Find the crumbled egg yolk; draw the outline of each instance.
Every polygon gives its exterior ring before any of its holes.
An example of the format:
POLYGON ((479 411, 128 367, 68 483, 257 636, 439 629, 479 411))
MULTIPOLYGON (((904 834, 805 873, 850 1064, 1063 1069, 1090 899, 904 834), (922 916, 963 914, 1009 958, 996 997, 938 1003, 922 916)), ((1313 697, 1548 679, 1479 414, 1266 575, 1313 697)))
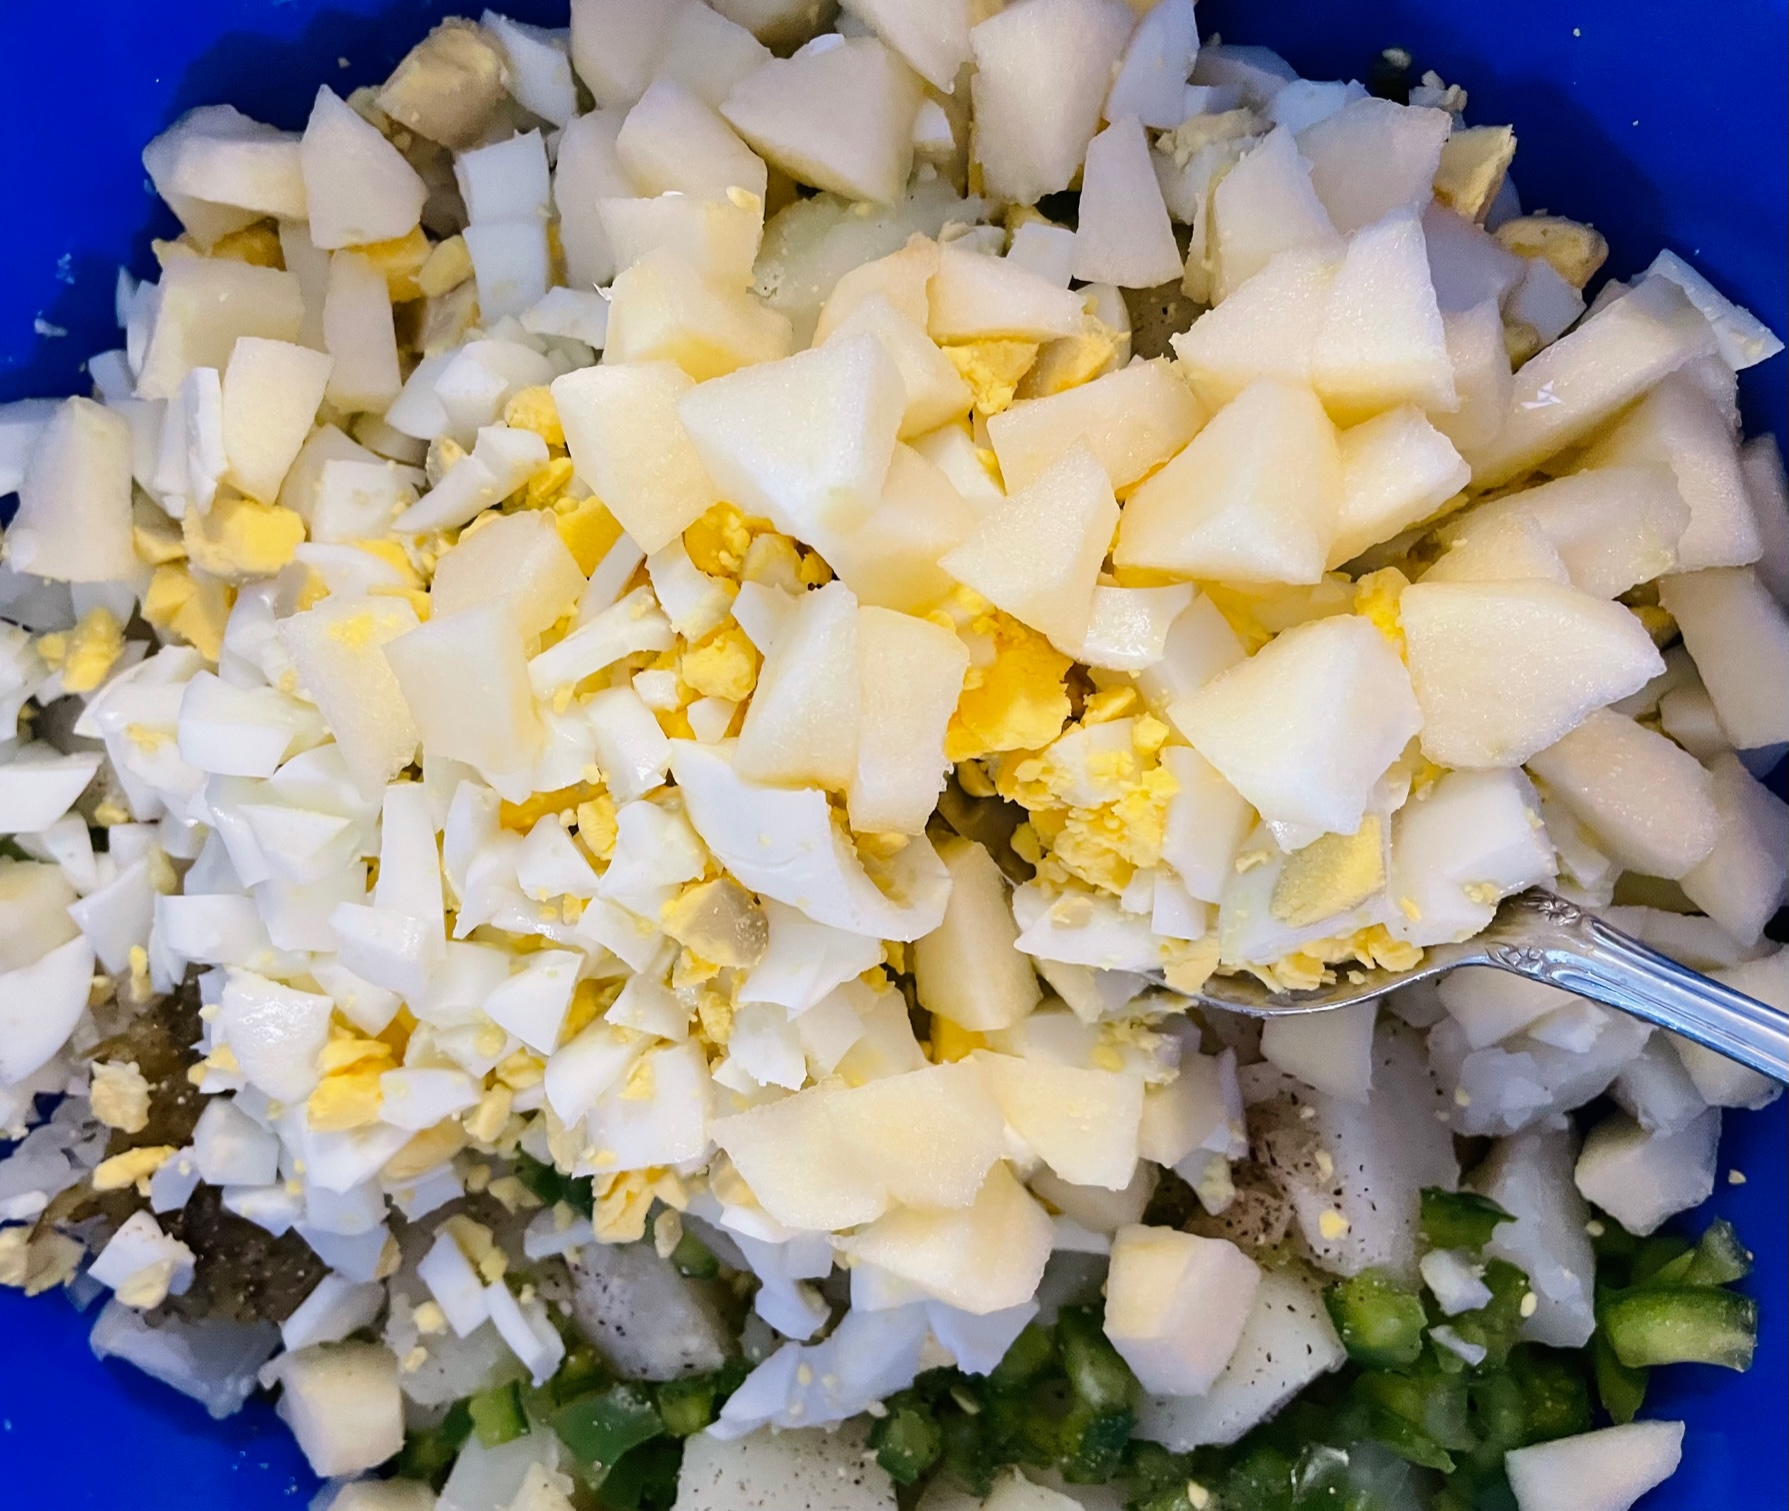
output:
POLYGON ((1118 358, 1122 335, 1089 315, 1083 331, 1044 344, 1019 386, 1018 396, 1025 399, 1048 397, 1081 385, 1108 371, 1118 358))
POLYGON ((1409 579, 1396 567, 1388 567, 1365 575, 1358 579, 1354 588, 1354 613, 1367 619, 1403 654, 1405 647, 1400 615, 1400 602, 1403 591, 1410 586, 1409 579))
POLYGON ((415 274, 418 290, 427 297, 436 298, 449 293, 473 277, 474 267, 469 249, 463 237, 457 234, 435 245, 415 274))
POLYGON ((172 1145, 137 1147, 103 1161, 94 1169, 91 1179, 93 1189, 100 1193, 136 1187, 140 1195, 148 1195, 149 1181, 155 1174, 177 1151, 172 1145))
POLYGON ((555 529, 576 561, 580 571, 587 577, 621 536, 622 527, 605 505, 593 496, 579 501, 562 498, 555 505, 555 529))
POLYGON ((738 703, 750 696, 756 685, 760 661, 757 650, 740 627, 730 621, 681 654, 677 667, 680 678, 696 694, 738 703))
POLYGON ((136 1134, 148 1125, 150 1105, 149 1085, 135 1062, 98 1062, 93 1067, 90 1088, 90 1103, 93 1114, 103 1125, 127 1134, 136 1134))
POLYGON ((714 505, 684 531, 683 543, 692 563, 701 571, 712 576, 740 577, 755 536, 772 528, 767 521, 751 521, 734 505, 723 501, 714 505))
POLYGON ((1039 749, 1057 737, 1072 711, 1065 681, 1073 662, 1041 635, 1004 613, 991 611, 976 616, 969 628, 991 644, 992 658, 987 664, 972 664, 965 678, 964 688, 947 730, 945 754, 952 762, 968 761, 995 752, 1039 749))
POLYGON ((260 222, 227 235, 214 243, 208 255, 214 259, 232 260, 270 269, 285 270, 284 255, 276 229, 266 222, 260 222))
POLYGON ((232 589, 212 575, 192 572, 185 563, 176 562, 156 567, 140 606, 145 620, 160 631, 188 642, 211 662, 218 660, 234 596, 232 589))
POLYGON ((639 1242, 645 1236, 648 1217, 655 1201, 662 1200, 675 1211, 688 1205, 688 1193, 682 1182, 673 1171, 654 1167, 644 1170, 619 1172, 597 1177, 594 1183, 592 1223, 598 1241, 607 1244, 639 1242))
POLYGON ((91 692, 103 682, 122 653, 124 645, 123 627, 111 610, 102 605, 97 605, 86 613, 73 629, 65 633, 46 634, 38 641, 38 649, 46 664, 63 670, 63 691, 69 693, 91 692))
POLYGON ((943 346, 942 350, 971 389, 975 410, 985 417, 1000 413, 1013 403, 1019 385, 1038 357, 1039 343, 998 339, 943 346))
POLYGON ((306 539, 303 518, 288 508, 220 495, 206 515, 189 510, 183 519, 183 536, 192 565, 219 578, 240 579, 271 576, 292 560, 296 547, 306 539))
POLYGON ((1367 814, 1354 835, 1325 834, 1288 857, 1275 884, 1270 905, 1272 916, 1289 927, 1301 928, 1350 911, 1383 889, 1386 881, 1382 823, 1376 814, 1367 814))
POLYGON ((444 1119, 440 1124, 417 1133, 381 1170, 382 1177, 394 1183, 413 1180, 440 1166, 461 1152, 468 1142, 466 1130, 454 1119, 444 1119))
POLYGON ((402 303, 420 297, 424 292, 417 277, 433 256, 433 250, 425 233, 419 225, 404 236, 380 242, 357 246, 354 250, 385 276, 392 303, 402 303))

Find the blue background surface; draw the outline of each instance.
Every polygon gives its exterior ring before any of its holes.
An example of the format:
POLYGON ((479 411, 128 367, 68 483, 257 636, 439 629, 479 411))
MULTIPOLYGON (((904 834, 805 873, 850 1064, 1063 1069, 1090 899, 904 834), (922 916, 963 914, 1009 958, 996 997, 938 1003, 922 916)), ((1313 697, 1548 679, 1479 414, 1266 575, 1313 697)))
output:
MULTIPOLYGON (((1635 273, 1668 244, 1781 333, 1789 326, 1785 281, 1789 131, 1785 0, 1728 0, 1706 7, 1646 0, 1202 0, 1201 32, 1276 46, 1308 77, 1364 76, 1380 46, 1396 43, 1471 92, 1474 121, 1513 121, 1522 140, 1515 171, 1526 205, 1590 219, 1610 237, 1612 275, 1635 273)), ((9 74, 0 102, 0 399, 84 390, 81 363, 120 341, 110 313, 116 266, 153 276, 148 238, 178 230, 148 191, 140 146, 188 107, 222 101, 283 127, 301 127, 319 82, 347 89, 380 79, 433 20, 461 6, 410 0, 0 0, 0 38, 9 74), (37 336, 37 319, 68 330, 62 339, 37 336)), ((258 1403, 224 1425, 125 1366, 95 1362, 84 1343, 88 1322, 61 1300, 0 1291, 0 1511, 102 1506, 111 1511, 259 1511, 306 1504, 316 1485, 272 1411, 258 1403)), ((1787 1118, 1781 1101, 1764 1115, 1729 1115, 1721 1170, 1743 1170, 1747 1184, 1719 1187, 1710 1211, 1731 1217, 1760 1258, 1749 1284, 1765 1314, 1757 1362, 1749 1377, 1688 1368, 1660 1376, 1647 1413, 1688 1418, 1687 1462, 1678 1478, 1642 1503, 1646 1511, 1772 1511, 1789 1505, 1789 1329, 1787 1118)), ((1748 429, 1785 433, 1785 360, 1780 357, 1741 378, 1748 429)), ((563 26, 564 0, 516 0, 517 18, 563 26)))

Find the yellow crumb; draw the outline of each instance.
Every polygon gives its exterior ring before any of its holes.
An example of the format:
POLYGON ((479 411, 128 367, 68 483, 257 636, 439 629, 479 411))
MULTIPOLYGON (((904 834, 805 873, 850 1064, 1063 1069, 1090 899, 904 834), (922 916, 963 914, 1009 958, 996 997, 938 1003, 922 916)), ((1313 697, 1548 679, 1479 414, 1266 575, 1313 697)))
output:
POLYGON ((93 1190, 103 1193, 135 1186, 140 1194, 147 1195, 149 1179, 177 1152, 173 1146, 161 1145, 132 1149, 101 1162, 94 1170, 91 1179, 93 1190))

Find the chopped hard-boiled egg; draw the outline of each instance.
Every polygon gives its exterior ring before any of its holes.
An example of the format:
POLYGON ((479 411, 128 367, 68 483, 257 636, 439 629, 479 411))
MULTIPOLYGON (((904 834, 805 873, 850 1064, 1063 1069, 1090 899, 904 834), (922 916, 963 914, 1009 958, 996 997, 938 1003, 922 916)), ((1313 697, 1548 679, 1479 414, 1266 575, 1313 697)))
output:
MULTIPOLYGON (((1418 1227, 1461 1182, 1452 1132, 1502 1137, 1476 1181, 1509 1210, 1485 1249, 1529 1276, 1525 1338, 1581 1345, 1594 1318, 1582 1192, 1647 1228, 1708 1192, 1719 1106, 1761 1104, 1767 1085, 1545 986, 1471 979, 1253 1032, 1180 996, 1243 974, 1296 993, 1473 937, 1514 892, 1552 884, 1626 924, 1773 1001, 1785 985, 1761 932, 1789 889, 1784 806, 1750 774, 1789 738, 1781 469, 1739 440, 1734 374, 1781 344, 1670 253, 1632 287, 1581 293, 1609 250, 1588 225, 1512 211, 1510 128, 1465 124, 1466 95, 1429 75, 1408 106, 1294 75, 1272 52, 1200 39, 1189 0, 845 0, 836 33, 804 0, 572 0, 566 32, 496 15, 438 26, 379 91, 320 92, 301 136, 202 108, 156 139, 144 162, 184 227, 154 284, 120 286, 121 348, 90 363, 96 397, 0 407, 0 490, 21 494, 0 577, 0 1119, 0 1282, 41 1290, 77 1274, 114 1293, 95 1338, 160 1370, 206 1358, 194 1191, 326 1265, 261 1374, 318 1475, 346 1480, 391 1460, 445 1480, 440 1503, 561 1511, 607 1474, 644 1505, 673 1436, 698 1460, 769 1422, 791 1440, 871 1410, 881 1464, 911 1484, 941 1412, 974 1435, 981 1376, 1014 1359, 1066 1394, 1072 1482, 1119 1458, 1084 1426, 1139 1418, 1166 1451, 1223 1450, 1362 1345, 1359 1294, 1425 1280, 1456 1324, 1428 1330, 1446 1372, 1501 1369, 1468 1321, 1498 1273, 1418 1227), (1561 1117, 1607 1091, 1621 1107, 1578 1151, 1561 1117), (713 1399, 748 1297, 750 1373, 713 1399), (945 1365, 961 1372, 948 1396, 880 1404, 945 1365), (141 1024, 194 1023, 181 1067, 141 1024), (205 1096, 191 1133, 166 1101, 205 1096), (1191 316, 1163 332, 1164 284, 1191 316), (1353 1277, 1323 1304, 1310 1273, 1353 1277)), ((1510 1461, 1519 1493, 1607 1450, 1570 1437, 1510 1461)), ((887 1511, 895 1494, 851 1449, 825 1504, 887 1511)), ((357 1480, 337 1504, 410 1511, 427 1487, 357 1480)), ((988 1507, 1068 1505, 1053 1489, 1008 1475, 988 1507)), ((1179 1469, 1147 1490, 1203 1508, 1215 1493, 1179 1469)), ((239 1405, 267 1352, 230 1375, 239 1405)), ((752 1504, 808 1504, 782 1481, 752 1504)))

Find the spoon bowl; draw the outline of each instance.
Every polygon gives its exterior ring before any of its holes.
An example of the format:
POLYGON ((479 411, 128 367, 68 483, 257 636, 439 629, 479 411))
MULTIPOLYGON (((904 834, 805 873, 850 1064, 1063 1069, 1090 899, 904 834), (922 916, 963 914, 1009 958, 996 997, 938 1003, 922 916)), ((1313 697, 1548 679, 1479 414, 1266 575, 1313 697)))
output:
POLYGON ((1329 1011, 1378 998, 1393 990, 1467 966, 1493 967, 1577 994, 1687 1038, 1783 1083, 1789 1083, 1789 1015, 1668 959, 1574 903, 1538 888, 1504 899, 1489 927, 1469 940, 1429 947, 1419 965, 1403 971, 1354 966, 1333 984, 1309 992, 1281 993, 1248 975, 1215 977, 1189 999, 1205 1006, 1262 1017, 1329 1011))

